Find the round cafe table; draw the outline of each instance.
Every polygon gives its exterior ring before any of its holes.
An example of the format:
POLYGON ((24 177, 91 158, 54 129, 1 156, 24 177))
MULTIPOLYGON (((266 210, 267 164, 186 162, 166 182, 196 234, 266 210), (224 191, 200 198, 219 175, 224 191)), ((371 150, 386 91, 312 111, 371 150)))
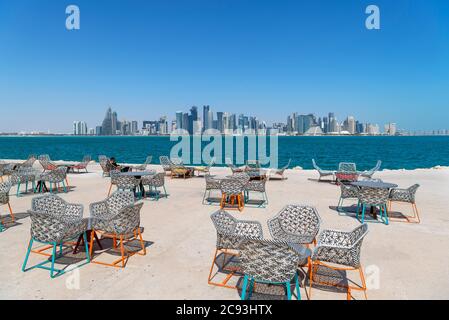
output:
MULTIPOLYGON (((381 181, 355 181, 357 182, 352 182, 350 183, 351 185, 363 188, 363 187, 367 188, 371 188, 388 189, 396 188, 399 186, 396 184, 383 182, 381 181)), ((377 220, 377 214, 374 210, 374 206, 371 206, 370 212, 373 217, 377 220)))

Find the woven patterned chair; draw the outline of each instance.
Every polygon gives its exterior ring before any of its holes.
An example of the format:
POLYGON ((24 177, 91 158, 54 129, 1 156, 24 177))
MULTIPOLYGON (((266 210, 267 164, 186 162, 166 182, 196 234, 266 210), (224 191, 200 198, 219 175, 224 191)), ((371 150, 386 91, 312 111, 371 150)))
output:
POLYGON ((12 185, 17 185, 16 196, 19 197, 21 196, 20 189, 21 185, 25 185, 25 193, 29 192, 28 191, 28 186, 30 182, 32 184, 32 188, 34 191, 35 187, 35 182, 38 178, 40 175, 37 171, 32 168, 26 167, 22 167, 24 168, 19 167, 17 171, 12 171, 10 176, 9 177, 9 181, 10 181, 12 185))
POLYGON ((332 176, 332 182, 334 179, 335 171, 325 170, 324 170, 317 166, 317 165, 314 159, 312 159, 312 164, 315 170, 317 170, 319 174, 319 179, 317 180, 321 181, 322 178, 328 176, 332 176))
POLYGON ((3 182, 3 176, 7 176, 11 175, 11 174, 14 170, 14 164, 9 163, 5 163, 2 161, 0 161, 0 181, 3 182))
POLYGON ((258 207, 265 207, 268 203, 268 197, 266 191, 266 179, 261 179, 263 180, 254 180, 248 181, 245 185, 244 189, 245 195, 245 201, 246 205, 255 205, 258 207), (250 196, 251 193, 257 193, 261 194, 262 198, 263 199, 251 199, 250 196))
MULTIPOLYGON (((134 176, 120 175, 120 174, 114 177, 117 188, 117 190, 122 191, 130 191, 136 194, 136 190, 140 183, 140 179, 139 179, 134 176)), ((141 198, 142 194, 140 191, 137 195, 138 195, 139 200, 141 198)))
MULTIPOLYGON (((16 220, 15 219, 9 200, 9 192, 12 186, 11 182, 4 182, 0 183, 0 205, 7 205, 8 207, 12 222, 16 220)), ((2 232, 4 228, 2 223, 1 216, 0 217, 0 232, 2 232)))
POLYGON ((28 159, 22 163, 18 165, 18 167, 23 168, 31 168, 35 162, 37 160, 35 155, 29 155, 28 159))
POLYGON ((308 244, 316 243, 316 237, 319 231, 321 220, 317 210, 313 207, 305 205, 299 205, 294 204, 285 206, 275 217, 268 220, 268 228, 273 239, 298 244, 310 245, 308 244))
POLYGON ((83 206, 78 204, 71 204, 66 202, 56 195, 44 195, 46 196, 37 197, 32 200, 32 209, 28 211, 31 218, 31 238, 28 247, 27 253, 22 267, 22 271, 27 271, 31 269, 38 268, 49 270, 51 279, 66 272, 62 270, 55 269, 55 260, 63 256, 63 245, 66 244, 72 245, 72 240, 76 240, 82 234, 85 242, 86 258, 86 263, 90 262, 90 257, 87 245, 87 239, 86 232, 88 220, 83 218, 83 206), (27 269, 26 267, 29 256, 31 252, 51 257, 51 267, 46 266, 50 261, 47 260, 27 269), (33 243, 36 242, 48 245, 33 251, 33 243), (53 249, 51 255, 44 252, 49 249, 53 249), (57 246, 59 246, 59 255, 57 255, 57 246))
POLYGON ((358 194, 359 205, 357 207, 357 219, 363 224, 365 220, 365 215, 367 207, 378 207, 380 211, 380 217, 387 226, 389 224, 387 208, 387 204, 389 197, 390 189, 380 188, 364 187, 360 187, 358 194), (362 211, 361 216, 359 220, 360 208, 361 207, 362 211))
POLYGON ((111 170, 109 171, 110 181, 110 185, 108 191, 108 198, 110 195, 112 190, 112 186, 114 185, 117 186, 117 182, 120 172, 119 170, 111 170))
POLYGON ((85 170, 86 174, 88 172, 87 167, 88 165, 92 160, 90 155, 85 155, 82 161, 75 165, 70 168, 73 171, 77 170, 78 174, 80 171, 81 170, 85 170))
POLYGON ((339 165, 338 170, 335 174, 336 180, 337 180, 337 184, 348 181, 350 182, 358 180, 359 174, 356 169, 356 163, 342 162, 339 165))
POLYGON ((233 259, 237 257, 240 249, 240 245, 245 241, 241 237, 263 238, 263 230, 260 222, 254 221, 248 221, 238 220, 224 210, 219 210, 212 214, 211 218, 216 230, 217 234, 216 248, 212 262, 208 279, 208 284, 223 287, 236 289, 236 285, 228 285, 229 280, 235 275, 239 273, 240 267, 233 259), (214 279, 219 273, 223 273, 228 274, 222 282, 215 282, 214 279), (223 257, 220 264, 217 258, 221 255, 223 257), (218 268, 215 273, 213 272, 216 267, 218 268))
POLYGON ((287 299, 292 300, 291 283, 294 279, 297 300, 301 300, 298 272, 297 271, 299 263, 310 256, 310 251, 302 246, 279 241, 256 239, 245 239, 240 247, 241 264, 241 268, 244 275, 241 298, 244 301, 247 297, 247 289, 249 281, 248 299, 253 291, 255 283, 281 284, 285 286, 287 299))
POLYGON ((347 299, 351 300, 351 290, 359 290, 363 291, 366 300, 366 285, 362 266, 360 260, 362 242, 368 231, 368 224, 363 224, 350 232, 346 232, 334 230, 324 230, 320 235, 318 239, 318 245, 314 250, 312 256, 312 266, 309 275, 309 300, 312 296, 312 288, 314 283, 329 286, 342 287, 347 289, 347 299), (340 282, 335 283, 335 279, 329 278, 334 281, 325 278, 322 282, 319 270, 320 267, 337 271, 359 271, 362 284, 358 286, 345 285, 340 282))
MULTIPOLYGON (((215 191, 219 191, 221 192, 220 184, 221 180, 216 179, 208 174, 206 174, 205 177, 205 189, 202 203, 205 204, 210 204, 213 202, 211 196, 211 192, 215 190, 215 191)), ((222 201, 221 200, 221 197, 220 197, 218 202, 222 201)))
POLYGON ((220 182, 220 187, 222 195, 220 205, 221 209, 227 208, 230 209, 236 209, 242 211, 244 207, 244 197, 243 193, 245 189, 243 188, 245 187, 241 180, 235 179, 225 179, 220 182), (237 207, 234 206, 237 205, 237 207))
POLYGON ((117 191, 105 200, 90 205, 91 224, 92 232, 99 231, 103 237, 112 238, 113 242, 113 248, 117 249, 117 240, 119 241, 120 253, 120 258, 110 263, 103 262, 94 260, 92 255, 93 249, 93 244, 94 236, 90 240, 90 254, 92 257, 92 263, 121 268, 125 267, 127 259, 134 254, 146 255, 146 248, 142 237, 140 225, 140 213, 143 203, 134 203, 134 193, 128 191, 117 191), (136 251, 130 251, 124 246, 134 240, 138 240, 140 244, 140 250, 136 251))
POLYGON ((114 170, 112 165, 109 159, 105 156, 99 156, 99 163, 102 169, 102 176, 105 177, 111 176, 110 175, 110 173, 113 169, 114 170))
POLYGON ((55 169, 41 174, 39 180, 43 182, 41 183, 39 192, 42 192, 43 185, 44 184, 42 183, 49 182, 49 190, 51 194, 54 190, 55 186, 58 193, 60 189, 60 184, 62 184, 64 193, 67 193, 66 183, 67 173, 67 167, 59 167, 55 169))
POLYGON ((57 168, 57 166, 53 163, 52 163, 48 154, 44 154, 46 155, 40 155, 38 160, 43 169, 43 172, 50 171, 51 171, 57 168))
POLYGON ((359 174, 361 177, 368 178, 372 178, 372 177, 374 174, 375 173, 380 170, 380 169, 382 162, 381 160, 378 160, 376 164, 372 169, 359 172, 359 174))
POLYGON ((147 166, 151 164, 152 160, 153 157, 151 156, 147 156, 145 161, 142 165, 136 166, 133 167, 134 170, 139 171, 145 171, 147 167, 147 166))
MULTIPOLYGON (((165 183, 165 173, 158 173, 152 176, 143 176, 141 180, 143 186, 148 186, 149 188, 149 193, 154 192, 157 201, 160 197, 161 193, 159 189, 162 188, 164 192, 164 197, 168 199, 168 194, 166 190, 165 183)), ((145 194, 147 194, 146 191, 145 194)))
POLYGON ((160 163, 163 169, 166 174, 170 173, 172 165, 175 165, 170 161, 169 157, 165 156, 161 156, 159 157, 160 163))
POLYGON ((416 204, 415 198, 416 192, 420 186, 419 184, 415 184, 410 187, 406 189, 402 189, 396 188, 391 190, 389 197, 389 210, 391 212, 392 202, 396 202, 407 203, 411 204, 413 211, 413 217, 405 216, 408 222, 413 223, 420 223, 420 219, 418 210, 416 204))
MULTIPOLYGON (((346 185, 342 183, 338 183, 340 184, 341 193, 339 201, 337 206, 337 210, 339 213, 342 212, 343 202, 348 199, 353 199, 358 200, 359 187, 351 185, 346 185)), ((358 205, 359 207, 359 202, 358 205)))

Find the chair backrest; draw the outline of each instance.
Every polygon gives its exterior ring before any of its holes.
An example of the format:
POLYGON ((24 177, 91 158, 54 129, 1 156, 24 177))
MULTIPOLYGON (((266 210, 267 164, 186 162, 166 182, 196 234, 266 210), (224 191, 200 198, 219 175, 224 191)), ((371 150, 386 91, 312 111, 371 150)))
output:
POLYGON ((266 179, 262 179, 260 180, 256 180, 248 181, 245 185, 245 189, 249 191, 261 192, 265 192, 266 190, 266 179))
POLYGON ((221 181, 220 185, 220 189, 223 194, 230 195, 237 195, 242 193, 244 189, 244 186, 240 180, 232 179, 225 179, 221 181))
POLYGON ((341 172, 345 172, 352 173, 357 171, 356 168, 356 164, 354 163, 345 162, 341 162, 340 164, 339 162, 339 167, 338 171, 341 172))
POLYGON ((304 237, 313 240, 319 232, 321 220, 316 208, 306 205, 300 205, 292 204, 286 206, 274 217, 268 221, 270 233, 274 239, 280 239, 285 240, 285 234, 292 235, 296 237, 304 237))
POLYGON ((390 191, 389 189, 385 188, 360 187, 359 186, 358 198, 362 204, 371 205, 382 205, 387 203, 389 197, 390 191))
POLYGON ((106 199, 107 207, 108 210, 110 214, 114 215, 118 213, 121 209, 127 206, 133 205, 135 202, 134 193, 130 191, 124 191, 120 190, 115 192, 110 196, 106 199))
POLYGON ((22 167, 32 167, 35 161, 36 161, 36 157, 34 155, 30 155, 27 160, 20 165, 22 167))
POLYGON ((252 170, 257 170, 261 168, 260 163, 260 161, 258 160, 247 160, 247 169, 252 170))
POLYGON ((370 170, 372 171, 376 171, 380 170, 382 162, 381 160, 378 160, 375 167, 370 170))
POLYGON ((317 166, 315 159, 312 159, 312 164, 314 168, 315 169, 319 171, 321 170, 321 168, 317 166))
POLYGON ((152 158, 151 154, 150 156, 147 156, 145 161, 144 164, 149 165, 147 164, 151 164, 153 156, 152 158))
POLYGON ((290 158, 285 166, 282 167, 281 170, 285 170, 288 169, 291 163, 291 158, 290 158))
POLYGON ((118 175, 114 177, 115 183, 119 189, 128 190, 132 190, 138 186, 139 184, 139 178, 138 180, 135 176, 127 175, 122 175, 118 174, 118 175))
POLYGON ((51 157, 47 154, 42 154, 44 155, 40 155, 38 159, 39 161, 43 160, 44 161, 51 161, 50 158, 51 157))
POLYGON ((160 163, 162 166, 164 170, 166 170, 170 169, 173 164, 170 160, 169 157, 165 156, 161 156, 159 157, 160 163))
POLYGON ((245 239, 240 246, 240 253, 242 272, 256 280, 269 282, 280 283, 290 282, 296 274, 300 257, 298 253, 294 250, 285 242, 259 239, 245 239))
POLYGON ((249 182, 251 178, 250 178, 249 174, 248 174, 244 172, 236 172, 238 173, 233 173, 233 176, 232 174, 231 179, 237 180, 241 182, 244 186, 245 185, 249 182))
POLYGON ((118 234, 130 234, 136 230, 140 225, 140 213, 143 203, 141 202, 133 205, 126 206, 120 210, 118 214, 114 217, 113 221, 114 231, 118 234))
POLYGON ((206 189, 207 190, 220 190, 220 180, 216 179, 213 177, 209 175, 205 175, 206 189))
POLYGON ((69 218, 83 218, 83 205, 79 204, 74 204, 68 203, 58 196, 51 194, 33 198, 32 201, 32 211, 41 212, 57 217, 63 216, 69 218))
POLYGON ((82 163, 86 163, 86 164, 90 162, 92 159, 90 155, 85 155, 82 160, 82 163))
POLYGON ((67 167, 59 167, 55 169, 50 171, 49 171, 41 176, 41 179, 52 183, 59 183, 65 180, 66 179, 67 171, 67 167))
POLYGON ((359 189, 357 186, 347 185, 343 184, 345 183, 340 183, 341 194, 341 198, 345 199, 352 198, 358 198, 358 195, 359 189))
POLYGON ((240 241, 242 237, 263 238, 263 232, 262 225, 257 221, 250 221, 238 220, 230 214, 224 210, 218 210, 211 215, 211 219, 213 223, 218 234, 222 236, 230 236, 236 238, 240 241))
POLYGON ((102 161, 105 161, 109 159, 104 155, 99 155, 98 158, 100 164, 102 161))
POLYGON ((164 186, 165 182, 165 174, 163 173, 158 173, 152 177, 150 181, 150 184, 155 187, 160 187, 164 186))

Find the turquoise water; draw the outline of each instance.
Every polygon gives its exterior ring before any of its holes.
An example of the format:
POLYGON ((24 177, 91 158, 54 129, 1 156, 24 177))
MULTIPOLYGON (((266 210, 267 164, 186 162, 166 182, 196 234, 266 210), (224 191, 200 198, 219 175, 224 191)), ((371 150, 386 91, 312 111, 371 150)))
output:
MULTIPOLYGON (((359 170, 363 170, 374 166, 379 158, 383 163, 382 168, 393 169, 405 169, 428 168, 438 165, 449 166, 449 136, 401 137, 357 137, 353 136, 345 137, 278 137, 279 166, 285 165, 290 157, 292 161, 292 166, 300 166, 306 169, 311 169, 311 159, 315 158, 318 164, 324 168, 334 168, 342 161, 356 162, 359 170)), ((85 154, 89 154, 95 159, 101 154, 116 157, 118 162, 135 163, 140 163, 144 161, 147 155, 153 155, 153 162, 158 162, 159 155, 169 155, 171 147, 177 143, 170 141, 170 137, 95 137, 48 136, 44 137, 0 137, 0 159, 25 159, 30 154, 49 154, 52 160, 80 161, 85 154)))

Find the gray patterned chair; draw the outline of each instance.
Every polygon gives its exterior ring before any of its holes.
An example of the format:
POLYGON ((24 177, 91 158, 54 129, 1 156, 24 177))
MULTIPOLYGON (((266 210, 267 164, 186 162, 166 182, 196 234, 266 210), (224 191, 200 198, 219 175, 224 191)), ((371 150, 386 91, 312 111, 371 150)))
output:
POLYGON ((35 187, 35 182, 40 176, 40 175, 37 171, 32 168, 26 167, 20 167, 16 170, 12 171, 9 177, 9 181, 10 181, 12 185, 17 185, 16 196, 19 197, 21 196, 20 189, 21 185, 25 185, 25 193, 29 192, 28 191, 28 186, 30 182, 34 191, 35 187))
POLYGON ((57 167, 53 162, 52 163, 48 154, 43 154, 45 155, 40 155, 38 160, 43 169, 43 172, 50 171, 51 171, 57 168, 57 167))
POLYGON ((337 210, 340 214, 342 212, 342 208, 343 206, 344 200, 353 199, 358 200, 359 187, 351 185, 346 185, 342 183, 340 183, 341 195, 337 206, 337 210))
POLYGON ((357 181, 359 176, 359 172, 357 172, 356 165, 355 163, 345 162, 340 162, 339 165, 338 170, 335 174, 336 180, 337 180, 337 184, 339 184, 344 181, 350 181, 348 182, 357 181))
POLYGON ((135 254, 146 255, 146 249, 144 241, 142 237, 140 223, 140 213, 143 203, 135 203, 133 193, 129 191, 117 191, 109 197, 101 202, 93 203, 90 206, 91 227, 93 233, 99 231, 104 238, 111 238, 113 242, 113 249, 117 249, 117 239, 120 250, 120 258, 110 263, 95 261, 92 256, 93 250, 93 243, 94 237, 92 236, 90 240, 90 254, 92 257, 92 263, 100 264, 115 267, 124 268, 129 257, 135 254), (138 251, 128 251, 128 244, 136 240, 140 241, 140 247, 138 251))
POLYGON ((110 176, 110 172, 113 171, 113 167, 109 159, 105 156, 99 156, 99 163, 102 169, 102 175, 103 177, 107 177, 110 176))
POLYGON ((381 188, 363 187, 359 187, 358 198, 359 203, 357 207, 357 219, 363 224, 365 220, 366 211, 368 207, 374 208, 378 207, 380 212, 380 217, 387 226, 389 224, 387 208, 387 204, 389 199, 390 189, 381 188), (362 210, 361 219, 359 218, 360 212, 360 206, 362 210))
POLYGON ((324 170, 319 167, 318 166, 315 161, 315 159, 312 159, 312 164, 315 170, 317 170, 319 174, 319 177, 318 181, 321 181, 322 178, 328 176, 332 176, 332 182, 334 179, 335 171, 328 170, 324 170))
POLYGON ((419 184, 415 184, 410 187, 406 189, 402 189, 396 188, 391 190, 388 201, 389 205, 389 209, 391 212, 392 203, 395 202, 407 203, 411 204, 413 211, 413 217, 406 216, 407 221, 413 223, 420 223, 420 219, 418 210, 416 204, 415 196, 417 190, 420 186, 419 184))
POLYGON ((5 163, 2 161, 0 161, 0 181, 3 182, 3 176, 7 176, 11 175, 14 170, 14 164, 9 163, 5 163))
POLYGON ((24 168, 31 168, 35 162, 37 160, 35 155, 29 155, 28 159, 22 163, 17 166, 17 167, 24 168))
POLYGON ((268 220, 268 226, 271 236, 276 240, 289 242, 291 243, 308 245, 316 242, 316 237, 319 231, 321 220, 316 208, 309 206, 292 204, 286 206, 274 217, 268 220))
POLYGON ((241 237, 263 238, 263 232, 262 225, 257 221, 248 221, 238 220, 224 210, 219 210, 212 214, 211 218, 217 233, 216 249, 214 255, 208 278, 208 284, 228 288, 236 288, 236 286, 227 284, 234 275, 239 274, 240 267, 239 262, 235 260, 237 259, 241 244, 245 241, 241 237), (224 280, 220 282, 215 282, 214 278, 218 276, 218 273, 223 273, 227 274, 224 280), (217 269, 215 273, 213 269, 217 269), (224 259, 217 259, 220 257, 224 259))
POLYGON ((147 167, 147 166, 151 164, 152 160, 153 157, 151 156, 147 156, 145 161, 142 165, 136 166, 133 167, 134 170, 139 171, 145 171, 147 167))
POLYGON ((359 172, 359 174, 361 177, 368 178, 372 178, 373 175, 378 171, 379 171, 381 166, 382 162, 381 160, 378 160, 375 166, 371 169, 359 172))
POLYGON ((210 170, 211 168, 215 163, 215 158, 213 158, 207 166, 197 166, 193 169, 198 172, 198 175, 203 174, 205 176, 210 174, 210 170))
POLYGON ((159 157, 160 163, 163 169, 166 174, 170 173, 172 165, 175 165, 170 161, 169 157, 165 156, 161 156, 159 157))
MULTIPOLYGON (((160 199, 160 195, 161 193, 159 189, 162 188, 164 192, 164 197, 168 199, 168 194, 166 190, 165 183, 165 173, 158 173, 152 176, 142 176, 141 181, 143 186, 148 186, 149 188, 149 193, 154 192, 157 201, 160 199)), ((146 191, 145 194, 147 194, 146 191)))
POLYGON ((51 194, 54 190, 55 186, 57 191, 59 192, 60 188, 60 184, 62 184, 64 193, 67 193, 66 181, 67 175, 67 167, 59 167, 55 169, 41 174, 39 180, 42 182, 40 186, 40 190, 38 191, 42 192, 42 188, 45 182, 49 182, 49 190, 51 194))
MULTIPOLYGON (((139 179, 134 176, 122 175, 118 174, 118 175, 114 177, 116 186, 117 186, 117 190, 122 191, 130 191, 136 194, 137 187, 140 185, 140 179, 139 179)), ((142 195, 140 191, 137 195, 140 199, 142 195)), ((112 182, 112 177, 111 180, 112 182)))
POLYGON ((245 171, 259 171, 261 168, 260 161, 258 160, 247 160, 245 168, 245 171))
MULTIPOLYGON (((211 198, 211 192, 214 191, 220 191, 221 193, 220 183, 221 181, 206 173, 205 178, 205 190, 204 192, 202 204, 211 204, 215 198, 211 198)), ((221 198, 222 197, 220 197, 217 202, 220 202, 221 198)))
POLYGON ((47 195, 33 198, 32 203, 32 209, 28 211, 31 218, 31 238, 29 243, 27 253, 22 268, 23 272, 36 268, 42 268, 50 271, 50 277, 53 278, 64 273, 66 271, 55 269, 55 260, 63 256, 63 245, 66 244, 72 245, 72 240, 76 240, 82 234, 85 242, 86 258, 86 262, 90 263, 90 257, 87 245, 87 239, 86 232, 88 223, 88 219, 83 219, 83 206, 79 204, 72 204, 68 203, 56 195, 47 195), (35 253, 48 256, 51 256, 51 260, 47 260, 27 269, 26 267, 30 253, 35 253), (48 246, 37 250, 33 250, 33 242, 49 245, 48 246), (52 255, 45 254, 42 249, 52 249, 52 255), (57 248, 59 245, 59 253, 57 256, 57 248), (51 266, 45 266, 51 261, 51 266))
POLYGON ((220 182, 220 187, 222 195, 220 205, 221 209, 227 208, 230 209, 236 209, 242 211, 244 207, 244 197, 243 193, 245 189, 245 185, 238 179, 225 179, 220 182), (237 205, 237 207, 234 206, 237 205))
POLYGON ((291 284, 292 280, 294 281, 297 300, 301 300, 298 272, 297 273, 298 266, 301 262, 308 259, 311 255, 310 250, 300 245, 279 241, 246 238, 240 246, 241 268, 244 275, 241 298, 244 301, 247 297, 247 289, 249 281, 248 299, 250 297, 256 282, 272 284, 281 284, 285 286, 287 298, 290 301, 292 297, 291 284))
POLYGON ((263 180, 254 180, 248 181, 245 185, 244 189, 245 195, 245 201, 246 205, 254 205, 258 207, 265 207, 268 203, 268 197, 266 191, 266 179, 261 179, 263 180), (261 195, 262 199, 251 199, 250 196, 251 193, 257 193, 261 195))
POLYGON ((117 186, 118 179, 120 172, 120 170, 110 170, 109 172, 110 180, 110 184, 108 192, 108 198, 110 195, 112 190, 112 186, 114 185, 117 186))
MULTIPOLYGON (((16 220, 15 219, 9 200, 9 192, 11 188, 11 182, 4 182, 0 183, 0 205, 7 205, 8 207, 12 222, 16 220)), ((4 228, 0 215, 0 232, 2 232, 4 228)))
POLYGON ((324 230, 320 235, 318 239, 318 245, 314 250, 311 258, 312 264, 309 275, 309 300, 312 296, 312 290, 313 284, 338 287, 347 289, 347 299, 351 300, 351 290, 358 290, 363 291, 366 300, 366 285, 363 270, 360 259, 362 243, 364 238, 368 232, 368 228, 367 224, 362 224, 351 232, 347 232, 334 230, 324 230), (353 286, 341 282, 334 278, 328 276, 319 269, 326 269, 333 270, 338 272, 355 271, 359 272, 362 284, 353 286))

